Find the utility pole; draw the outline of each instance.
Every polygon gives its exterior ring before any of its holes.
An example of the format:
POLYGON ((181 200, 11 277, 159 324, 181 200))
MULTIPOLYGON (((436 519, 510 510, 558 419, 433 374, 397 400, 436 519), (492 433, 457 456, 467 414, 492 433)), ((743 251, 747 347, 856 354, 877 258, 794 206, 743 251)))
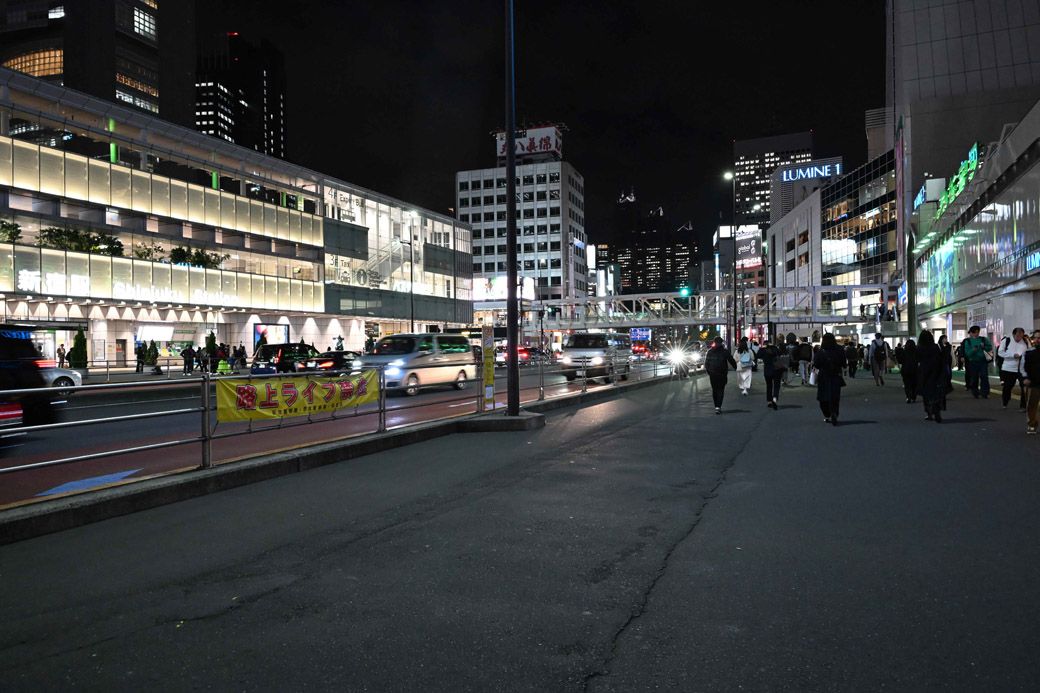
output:
POLYGON ((506 119, 505 129, 507 196, 507 403, 506 416, 519 416, 518 322, 519 318, 517 287, 518 278, 516 224, 517 206, 516 202, 515 109, 514 0, 505 0, 505 51, 506 85, 505 101, 506 119))

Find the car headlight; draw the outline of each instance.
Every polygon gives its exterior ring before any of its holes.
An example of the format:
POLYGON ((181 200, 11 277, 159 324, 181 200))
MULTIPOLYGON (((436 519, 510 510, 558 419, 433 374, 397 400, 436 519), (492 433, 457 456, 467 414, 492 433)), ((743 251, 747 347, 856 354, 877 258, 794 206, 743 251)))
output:
POLYGON ((694 352, 692 356, 692 360, 695 362, 698 362, 702 360, 703 356, 700 352, 694 352))
POLYGON ((401 373, 401 368, 394 366, 390 366, 386 368, 385 373, 386 376, 399 376, 401 373))
POLYGON ((684 352, 680 350, 676 349, 669 352, 667 356, 668 361, 673 364, 680 364, 685 360, 686 356, 684 352))
POLYGON ((603 357, 599 356, 595 356, 590 359, 590 364, 594 366, 599 365, 601 365, 604 361, 603 357))
POLYGON ((560 359, 563 364, 568 365, 572 363, 572 360, 570 356, 565 355, 560 359))
POLYGON ((397 359, 392 361, 387 364, 389 366, 393 366, 400 367, 404 365, 404 360, 402 359, 397 359))

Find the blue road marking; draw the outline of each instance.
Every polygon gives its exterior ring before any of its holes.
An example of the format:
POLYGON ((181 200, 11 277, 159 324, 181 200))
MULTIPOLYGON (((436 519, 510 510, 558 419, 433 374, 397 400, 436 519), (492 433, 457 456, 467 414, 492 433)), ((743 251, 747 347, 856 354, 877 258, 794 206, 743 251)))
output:
POLYGON ((117 482, 142 470, 140 469, 134 469, 101 476, 87 478, 66 483, 35 495, 38 497, 84 490, 117 482))

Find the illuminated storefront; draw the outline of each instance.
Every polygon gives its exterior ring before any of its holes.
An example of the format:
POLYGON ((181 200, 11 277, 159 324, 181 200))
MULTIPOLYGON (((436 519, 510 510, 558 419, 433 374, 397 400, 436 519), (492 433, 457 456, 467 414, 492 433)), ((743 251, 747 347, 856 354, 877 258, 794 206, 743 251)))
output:
POLYGON ((256 325, 280 325, 294 342, 301 339, 323 349, 343 337, 346 348, 360 349, 375 335, 409 329, 411 321, 426 329, 466 324, 472 321, 472 274, 468 225, 317 173, 54 85, 0 69, 0 181, 0 321, 36 326, 40 346, 49 356, 58 343, 68 346, 76 329, 86 330, 90 361, 128 361, 138 340, 156 340, 161 350, 174 354, 186 343, 200 344, 211 330, 220 341, 252 346, 256 325))

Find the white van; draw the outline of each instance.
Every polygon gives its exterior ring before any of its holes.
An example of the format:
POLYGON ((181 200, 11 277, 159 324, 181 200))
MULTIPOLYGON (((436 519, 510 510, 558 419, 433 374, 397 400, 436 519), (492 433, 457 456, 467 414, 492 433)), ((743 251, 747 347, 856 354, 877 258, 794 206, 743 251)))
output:
POLYGON ((370 353, 365 354, 354 361, 353 366, 354 371, 385 365, 385 386, 388 391, 402 391, 409 395, 416 395, 421 388, 438 385, 452 385, 459 390, 465 389, 470 381, 476 380, 477 371, 472 348, 466 336, 426 333, 422 334, 397 334, 380 339, 370 353))
POLYGON ((627 379, 631 366, 632 353, 630 335, 615 333, 576 333, 568 336, 562 349, 559 361, 562 366, 562 373, 569 382, 578 377, 592 378, 597 377, 613 378, 616 374, 621 379, 627 379))

